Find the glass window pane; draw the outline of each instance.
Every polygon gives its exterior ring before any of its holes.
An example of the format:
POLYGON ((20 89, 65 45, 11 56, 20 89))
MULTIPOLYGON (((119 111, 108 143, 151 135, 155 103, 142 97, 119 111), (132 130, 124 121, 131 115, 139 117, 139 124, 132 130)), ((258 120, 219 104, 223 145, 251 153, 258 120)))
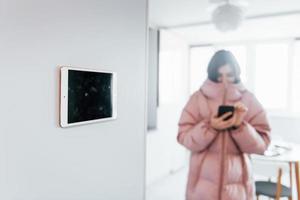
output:
POLYGON ((189 75, 188 70, 188 62, 189 56, 188 51, 189 47, 185 41, 168 31, 163 31, 163 29, 160 33, 160 38, 159 61, 159 70, 158 74, 159 82, 159 105, 170 104, 175 104, 180 103, 186 101, 186 96, 188 92, 189 84, 188 79, 189 75))
POLYGON ((255 72, 255 92, 257 97, 264 106, 269 109, 276 110, 283 110, 287 109, 287 89, 288 61, 288 45, 284 43, 269 43, 265 44, 261 44, 257 45, 256 49, 255 72))
POLYGON ((300 113, 300 56, 299 58, 300 52, 300 42, 296 42, 295 46, 294 61, 294 66, 292 76, 293 80, 292 85, 292 110, 296 113, 300 113))
POLYGON ((214 49, 211 47, 192 47, 190 51, 190 93, 192 93, 200 88, 201 84, 206 80, 207 76, 207 67, 210 60, 214 53, 214 49))

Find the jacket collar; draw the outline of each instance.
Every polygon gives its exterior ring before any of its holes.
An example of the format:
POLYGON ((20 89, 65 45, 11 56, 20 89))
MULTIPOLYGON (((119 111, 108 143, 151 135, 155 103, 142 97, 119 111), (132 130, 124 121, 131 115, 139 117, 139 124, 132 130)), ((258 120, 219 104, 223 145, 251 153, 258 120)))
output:
POLYGON ((234 83, 228 84, 227 89, 227 91, 225 88, 223 84, 214 82, 209 79, 206 79, 202 86, 200 88, 201 90, 204 94, 206 96, 209 98, 215 99, 216 98, 222 98, 224 94, 225 89, 227 93, 227 100, 234 101, 234 100, 238 100, 242 97, 242 93, 246 91, 246 89, 244 85, 240 82, 241 83, 234 83))

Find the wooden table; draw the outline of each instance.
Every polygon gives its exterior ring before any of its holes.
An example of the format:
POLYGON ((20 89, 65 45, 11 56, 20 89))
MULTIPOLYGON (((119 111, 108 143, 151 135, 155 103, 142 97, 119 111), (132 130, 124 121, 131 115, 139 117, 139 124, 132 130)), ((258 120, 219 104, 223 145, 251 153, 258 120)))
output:
MULTIPOLYGON (((286 151, 280 155, 274 156, 270 156, 258 155, 252 154, 251 157, 253 160, 253 161, 257 160, 258 161, 262 161, 279 162, 283 162, 288 163, 290 167, 290 175, 291 185, 291 189, 293 189, 292 184, 292 171, 291 171, 294 167, 295 174, 295 178, 297 195, 297 200, 300 200, 300 168, 299 170, 300 164, 300 144, 288 143, 284 143, 287 144, 293 149, 286 151)), ((271 142, 274 144, 276 144, 276 142, 271 142)))

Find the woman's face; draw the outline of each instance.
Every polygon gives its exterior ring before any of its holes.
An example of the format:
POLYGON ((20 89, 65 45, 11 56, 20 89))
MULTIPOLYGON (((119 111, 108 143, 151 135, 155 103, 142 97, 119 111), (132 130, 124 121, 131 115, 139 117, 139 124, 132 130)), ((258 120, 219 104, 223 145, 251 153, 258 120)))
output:
POLYGON ((221 66, 218 71, 218 82, 226 84, 229 83, 233 83, 235 80, 234 74, 231 68, 228 64, 221 66))

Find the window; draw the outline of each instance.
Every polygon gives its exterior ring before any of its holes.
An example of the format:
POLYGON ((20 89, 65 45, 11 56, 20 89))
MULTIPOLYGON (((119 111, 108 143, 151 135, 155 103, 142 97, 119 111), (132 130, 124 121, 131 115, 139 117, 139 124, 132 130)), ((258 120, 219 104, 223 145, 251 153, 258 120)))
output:
POLYGON ((255 81, 254 91, 261 103, 267 108, 271 110, 282 111, 287 108, 287 97, 288 71, 288 44, 284 43, 271 43, 269 44, 259 44, 256 46, 255 65, 255 81))
POLYGON ((188 92, 188 80, 189 76, 187 67, 188 65, 188 44, 179 37, 171 32, 162 30, 160 31, 159 60, 159 70, 158 74, 159 80, 159 105, 171 104, 175 104, 187 101, 186 100, 186 96, 188 92))
POLYGON ((297 41, 295 44, 294 58, 294 62, 292 74, 292 109, 294 113, 300 114, 300 41, 297 41))
POLYGON ((208 46, 204 47, 197 47, 191 48, 190 53, 190 92, 191 94, 195 91, 200 88, 201 84, 206 80, 207 76, 207 67, 209 63, 209 61, 213 55, 215 50, 211 47, 206 47, 208 46))
POLYGON ((215 51, 222 49, 228 50, 233 53, 241 67, 241 78, 246 87, 255 94, 258 99, 271 115, 273 114, 280 115, 295 115, 300 116, 300 40, 274 40, 272 41, 259 41, 226 45, 215 44, 211 46, 197 47, 191 48, 190 55, 190 92, 194 91, 198 89, 207 76, 206 70, 210 59, 215 51))

